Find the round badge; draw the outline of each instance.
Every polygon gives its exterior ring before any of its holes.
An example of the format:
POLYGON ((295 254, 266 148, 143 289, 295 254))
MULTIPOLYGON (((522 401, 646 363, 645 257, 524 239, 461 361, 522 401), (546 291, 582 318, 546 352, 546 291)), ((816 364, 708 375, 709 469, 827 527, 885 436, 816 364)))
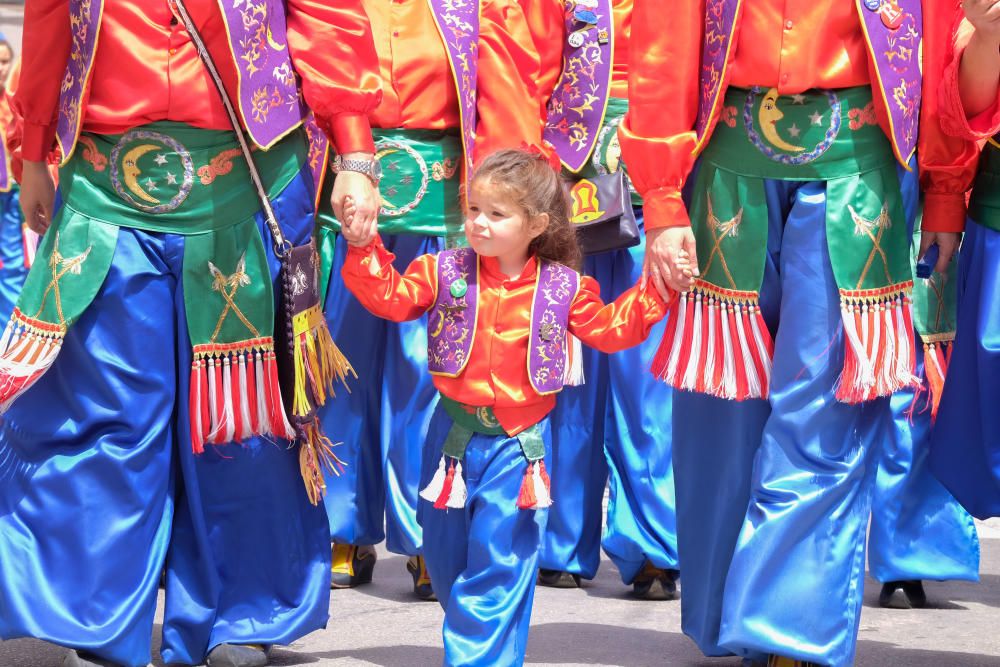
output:
POLYGON ((873 12, 878 10, 882 4, 882 0, 864 0, 863 4, 864 4, 865 8, 873 12))
POLYGON ((575 32, 570 34, 568 38, 568 42, 572 48, 578 48, 582 46, 585 42, 585 38, 583 34, 579 32, 575 32))
POLYGON ((574 13, 574 17, 576 21, 589 24, 597 24, 597 15, 592 11, 578 8, 574 13))
POLYGON ((878 12, 884 25, 890 30, 895 31, 901 27, 905 15, 903 10, 895 2, 891 1, 883 4, 878 12))
POLYGON ((164 213, 177 209, 190 194, 194 180, 194 168, 190 154, 184 146, 170 136, 151 131, 135 129, 124 134, 111 151, 111 180, 115 192, 130 205, 140 210, 155 214, 164 213))
POLYGON ((468 291, 468 286, 466 280, 459 278, 453 282, 450 287, 450 293, 455 298, 460 298, 466 295, 468 291))
POLYGON ((380 215, 391 217, 399 217, 415 209, 422 201, 428 190, 430 175, 426 161, 417 151, 405 143, 384 140, 376 142, 376 158, 381 166, 382 178, 380 185, 382 200, 380 215))

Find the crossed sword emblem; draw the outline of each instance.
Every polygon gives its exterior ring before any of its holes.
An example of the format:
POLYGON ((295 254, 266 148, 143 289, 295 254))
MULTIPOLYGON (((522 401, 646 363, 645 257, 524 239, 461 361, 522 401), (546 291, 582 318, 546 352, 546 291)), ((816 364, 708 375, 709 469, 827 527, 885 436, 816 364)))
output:
POLYGON ((848 208, 855 226, 855 235, 866 235, 873 242, 873 247, 869 254, 865 265, 857 284, 856 289, 860 289, 877 255, 881 257, 886 278, 889 284, 893 282, 889 268, 887 255, 881 245, 881 241, 886 229, 891 228, 891 219, 889 215, 887 204, 883 204, 881 211, 876 218, 868 219, 858 214, 850 204, 848 208), (877 227, 877 233, 872 232, 877 227))
POLYGON ((253 326, 235 302, 235 296, 240 287, 251 285, 251 278, 246 272, 246 253, 244 252, 237 265, 235 272, 227 276, 213 263, 209 261, 208 266, 213 278, 212 289, 220 293, 226 304, 220 315, 210 341, 214 344, 223 325, 231 312, 246 326, 254 338, 260 337, 258 330, 253 326))
POLYGON ((721 245, 726 238, 736 238, 742 221, 744 209, 741 207, 734 217, 724 221, 719 219, 715 214, 710 193, 707 197, 707 215, 709 227, 713 238, 713 245, 701 274, 707 275, 716 257, 718 257, 732 289, 736 289, 736 284, 729 268, 728 263, 722 250, 721 245))
POLYGON ((60 287, 60 281, 68 274, 80 275, 82 266, 94 246, 88 246, 85 251, 75 256, 66 259, 59 250, 59 232, 56 230, 52 252, 49 258, 49 264, 52 276, 43 294, 39 308, 35 314, 35 318, 39 317, 46 304, 49 293, 53 294, 60 325, 65 326, 66 322, 62 306, 60 287))

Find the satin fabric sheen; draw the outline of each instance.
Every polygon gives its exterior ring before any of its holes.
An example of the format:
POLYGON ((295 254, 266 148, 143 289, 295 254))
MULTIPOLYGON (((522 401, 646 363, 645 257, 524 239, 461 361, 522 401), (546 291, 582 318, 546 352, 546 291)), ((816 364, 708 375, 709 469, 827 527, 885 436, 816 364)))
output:
MULTIPOLYGON (((474 434, 466 449, 462 463, 468 492, 465 509, 439 510, 423 498, 419 502, 418 518, 424 530, 427 567, 438 599, 445 612, 443 626, 444 666, 519 666, 524 662, 538 563, 538 554, 549 510, 520 510, 516 504, 527 464, 517 438, 474 434)), ((431 422, 424 450, 421 487, 429 483, 440 461, 442 446, 452 423, 442 407, 438 407, 431 422)), ((547 418, 538 424, 548 455, 550 439, 549 423, 547 418)))
POLYGON ((1000 393, 1000 316, 996 305, 1000 299, 1000 233, 970 220, 962 247, 959 276, 959 296, 957 333, 939 413, 932 437, 930 460, 934 473, 973 516, 982 519, 1000 516, 1000 415, 995 407, 1000 393))
MULTIPOLYGON (((561 501, 549 509, 549 519, 540 560, 541 568, 570 572, 591 580, 597 573, 601 545, 620 572, 623 583, 630 584, 648 559, 657 568, 678 569, 673 471, 670 446, 671 388, 646 372, 657 349, 665 323, 656 324, 646 341, 635 347, 608 355, 584 349, 586 383, 582 386, 564 388, 552 413, 553 439, 550 473, 554 492, 561 501), (604 486, 610 485, 606 525, 602 534, 604 486)), ((609 299, 633 286, 641 276, 645 237, 638 247, 587 257, 584 270, 602 285, 602 296, 609 299)))
POLYGON ((19 205, 19 191, 15 186, 10 192, 0 193, 0 322, 7 323, 24 283, 28 270, 25 266, 23 220, 19 205))
MULTIPOLYGON (((93 304, 70 330, 55 365, 7 413, 0 438, 0 631, 4 639, 28 636, 88 651, 128 667, 148 664, 159 577, 165 562, 167 575, 162 654, 167 663, 199 664, 212 647, 224 642, 287 644, 327 623, 330 541, 321 508, 310 506, 298 470, 297 454, 284 443, 260 440, 211 448, 195 458, 189 439, 186 395, 190 352, 180 278, 184 236, 121 229, 112 269, 93 304)), ((291 239, 301 240, 312 225, 311 180, 306 170, 273 203, 291 239)), ((273 276, 279 265, 266 243, 273 276)))
MULTIPOLYGON (((351 393, 338 391, 337 398, 320 409, 324 423, 335 424, 335 439, 344 443, 336 452, 349 464, 339 478, 328 474, 326 502, 331 540, 342 544, 374 545, 387 538, 388 550, 410 556, 421 554, 423 534, 416 520, 418 487, 423 440, 439 396, 427 371, 426 318, 399 323, 390 323, 369 313, 344 286, 340 272, 347 254, 347 243, 338 235, 325 311, 335 341, 357 370, 359 379, 350 381, 351 393)), ((443 238, 396 234, 384 240, 397 256, 397 267, 402 269, 417 256, 443 250, 443 238)))

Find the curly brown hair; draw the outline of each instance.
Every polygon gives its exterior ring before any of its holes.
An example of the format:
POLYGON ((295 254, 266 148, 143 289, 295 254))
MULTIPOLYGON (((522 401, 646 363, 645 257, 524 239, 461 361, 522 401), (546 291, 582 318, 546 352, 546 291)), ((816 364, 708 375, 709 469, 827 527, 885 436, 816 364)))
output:
POLYGON ((484 159, 475 170, 470 180, 470 184, 477 181, 488 181, 491 185, 504 189, 513 201, 531 217, 548 214, 548 227, 529 245, 529 251, 540 258, 560 263, 579 271, 582 265, 582 255, 575 229, 569 219, 570 205, 561 177, 541 154, 519 149, 505 149, 493 153, 484 159))

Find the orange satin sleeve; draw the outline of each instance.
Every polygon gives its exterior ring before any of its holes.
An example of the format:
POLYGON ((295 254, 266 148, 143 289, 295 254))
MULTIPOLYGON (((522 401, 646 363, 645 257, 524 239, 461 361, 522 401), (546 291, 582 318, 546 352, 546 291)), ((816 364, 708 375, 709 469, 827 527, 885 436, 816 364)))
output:
POLYGON ((23 158, 32 161, 44 161, 54 146, 61 83, 72 43, 68 2, 64 0, 33 0, 25 4, 22 40, 22 79, 12 101, 16 113, 23 121, 23 128, 19 137, 10 137, 9 144, 20 145, 23 158))
POLYGON ((385 248, 379 236, 372 244, 363 248, 350 246, 341 272, 346 286, 365 308, 378 317, 396 322, 417 319, 433 305, 436 294, 437 280, 437 264, 435 255, 424 255, 416 258, 402 275, 391 265, 396 256, 385 248))
MULTIPOLYGON (((731 85, 746 88, 753 86, 776 87, 781 95, 798 94, 813 88, 835 89, 866 85, 871 82, 868 64, 868 49, 855 1, 819 2, 812 0, 744 0, 744 8, 732 65, 731 85)), ((928 26, 926 5, 941 4, 939 0, 924 3, 924 25, 928 26)))
POLYGON ((368 15, 377 55, 379 72, 383 83, 383 98, 371 116, 373 126, 381 128, 398 128, 439 130, 457 128, 460 123, 459 108, 455 82, 446 50, 432 12, 426 0, 402 0, 398 2, 383 0, 363 0, 364 9, 368 15))
POLYGON ((619 128, 619 136, 624 162, 628 164, 630 177, 644 201, 644 222, 646 230, 668 227, 691 225, 687 211, 681 199, 681 189, 695 162, 696 136, 694 130, 698 109, 698 93, 702 35, 704 31, 704 0, 690 0, 673 4, 668 12, 663 10, 662 0, 634 0, 628 74, 629 111, 619 128))
POLYGON ((974 32, 973 26, 963 18, 954 31, 953 49, 949 52, 942 79, 938 99, 940 107, 940 119, 945 133, 951 136, 972 139, 980 142, 991 138, 1000 131, 1000 86, 997 91, 998 97, 991 106, 973 118, 969 118, 964 109, 959 86, 959 74, 966 47, 974 32))
POLYGON ((380 102, 382 95, 381 82, 378 72, 378 61, 367 15, 360 0, 342 0, 336 3, 325 0, 287 0, 287 39, 292 62, 301 79, 302 92, 307 103, 316 115, 318 124, 325 130, 338 153, 374 152, 368 117, 380 102))
POLYGON ((952 73, 949 68, 955 57, 954 28, 958 23, 962 11, 953 3, 943 1, 924 4, 923 67, 923 98, 921 108, 917 155, 921 184, 925 197, 922 230, 934 232, 962 232, 966 218, 966 193, 972 186, 978 164, 979 148, 972 136, 954 137, 945 133, 941 115, 947 108, 938 92, 949 89, 946 80, 951 79, 954 91, 957 95, 957 66, 952 73))
POLYGON ((605 353, 612 353, 638 345, 647 338, 652 327, 665 317, 668 307, 650 281, 644 286, 634 285, 611 303, 605 304, 600 297, 600 286, 597 281, 586 275, 581 280, 579 292, 571 307, 568 330, 585 344, 605 353))
POLYGON ((627 98, 628 94, 629 51, 631 37, 633 0, 613 0, 612 4, 614 27, 614 47, 612 77, 611 96, 618 98, 627 98))
MULTIPOLYGON (((529 22, 520 5, 514 0, 482 0, 477 84, 478 92, 477 108, 479 116, 474 158, 475 162, 495 151, 505 148, 515 148, 525 144, 542 147, 543 116, 540 106, 548 99, 539 97, 539 82, 543 74, 541 58, 529 22)), ((544 76, 552 77, 551 69, 544 76)))

